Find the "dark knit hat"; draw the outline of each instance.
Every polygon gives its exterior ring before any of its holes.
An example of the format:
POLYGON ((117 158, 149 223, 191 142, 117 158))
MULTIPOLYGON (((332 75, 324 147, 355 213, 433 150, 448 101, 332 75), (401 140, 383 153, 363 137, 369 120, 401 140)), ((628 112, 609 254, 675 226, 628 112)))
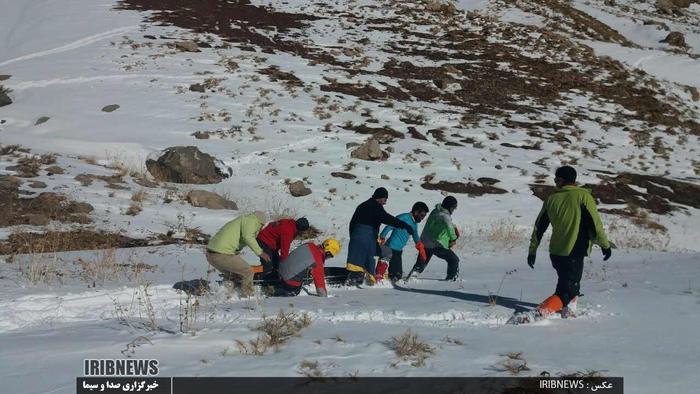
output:
POLYGON ((442 203, 442 207, 449 210, 457 208, 457 199, 452 196, 448 196, 443 199, 442 203))
POLYGON ((569 166, 562 166, 556 170, 555 175, 557 177, 562 178, 565 183, 572 183, 576 182, 577 175, 576 171, 573 167, 569 166))
POLYGON ((384 187, 380 187, 375 190, 372 196, 373 200, 374 199, 388 198, 388 191, 384 187))
POLYGON ((308 230, 310 226, 308 220, 303 217, 296 220, 296 228, 298 232, 302 232, 308 230))
POLYGON ((411 212, 417 212, 419 211, 426 212, 426 213, 430 211, 428 205, 423 202, 416 202, 413 206, 411 212))

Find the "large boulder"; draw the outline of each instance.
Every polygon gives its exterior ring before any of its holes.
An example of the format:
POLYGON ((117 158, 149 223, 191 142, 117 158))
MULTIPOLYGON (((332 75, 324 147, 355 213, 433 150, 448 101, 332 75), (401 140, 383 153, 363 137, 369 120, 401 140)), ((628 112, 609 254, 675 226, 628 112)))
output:
POLYGON ((237 210, 238 208, 236 203, 221 196, 216 193, 204 190, 192 190, 186 195, 186 199, 193 207, 201 207, 211 209, 224 209, 237 210))
POLYGON ((377 160, 382 160, 388 158, 388 153, 382 151, 378 141, 373 138, 371 138, 351 152, 351 157, 353 158, 372 161, 377 160))
POLYGON ((312 193, 311 189, 307 188, 303 181, 297 181, 289 184, 289 190, 291 195, 295 197, 300 197, 308 195, 312 193))
POLYGON ((193 184, 209 184, 218 183, 229 176, 223 173, 217 165, 217 160, 212 156, 206 153, 201 152, 197 147, 191 146, 178 146, 165 149, 162 154, 157 160, 149 159, 146 162, 147 171, 157 180, 165 182, 193 184))

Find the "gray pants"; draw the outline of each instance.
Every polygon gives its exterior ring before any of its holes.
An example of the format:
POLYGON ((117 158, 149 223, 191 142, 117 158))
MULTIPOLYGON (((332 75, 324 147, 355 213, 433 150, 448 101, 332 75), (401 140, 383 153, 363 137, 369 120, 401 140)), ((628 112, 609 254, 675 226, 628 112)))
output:
POLYGON ((209 251, 206 254, 209 264, 221 272, 225 279, 227 279, 240 282, 241 292, 241 296, 246 297, 254 295, 253 286, 253 279, 254 273, 251 267, 243 258, 238 255, 232 255, 216 253, 209 251))

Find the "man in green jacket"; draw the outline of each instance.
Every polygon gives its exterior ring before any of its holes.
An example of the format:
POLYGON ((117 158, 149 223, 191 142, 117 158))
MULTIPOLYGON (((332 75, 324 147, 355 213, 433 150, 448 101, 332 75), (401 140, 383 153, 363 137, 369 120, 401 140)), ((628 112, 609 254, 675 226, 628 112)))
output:
POLYGON ((256 211, 254 213, 244 214, 226 223, 210 240, 207 247, 207 261, 227 279, 240 282, 242 296, 246 297, 253 295, 253 280, 254 272, 252 268, 239 254, 243 248, 247 246, 259 257, 266 262, 271 259, 262 249, 256 239, 266 220, 264 212, 256 211))
POLYGON ((598 213, 595 201, 589 190, 576 186, 576 170, 569 166, 563 166, 555 171, 555 183, 558 189, 545 200, 542 208, 536 220, 531 239, 528 257, 528 265, 534 269, 536 251, 545 232, 551 223, 553 229, 549 247, 550 257, 558 276, 558 280, 555 293, 537 307, 534 318, 543 318, 560 311, 563 317, 567 317, 570 303, 574 304, 580 289, 580 281, 582 277, 584 256, 588 256, 594 242, 601 247, 605 262, 611 255, 611 248, 598 213))
POLYGON ((426 257, 424 261, 419 256, 411 272, 422 273, 433 255, 437 256, 447 262, 447 268, 446 281, 456 281, 459 271, 459 259, 455 253, 451 250, 459 236, 458 231, 452 222, 451 214, 457 209, 457 201, 455 197, 451 196, 446 196, 441 204, 437 204, 428 217, 427 221, 420 238, 425 247, 426 257))

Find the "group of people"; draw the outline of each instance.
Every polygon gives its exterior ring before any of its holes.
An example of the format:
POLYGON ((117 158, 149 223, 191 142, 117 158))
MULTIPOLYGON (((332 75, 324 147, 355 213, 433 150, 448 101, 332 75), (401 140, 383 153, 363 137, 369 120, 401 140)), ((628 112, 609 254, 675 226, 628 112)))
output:
MULTIPOLYGON (((403 278, 403 250, 412 237, 418 256, 409 274, 423 272, 433 255, 447 262, 446 281, 457 280, 460 258, 452 250, 460 234, 452 220, 459 201, 453 196, 447 196, 431 210, 425 202, 416 202, 409 212, 394 216, 384 210, 389 196, 386 189, 381 187, 355 209, 349 225, 350 238, 346 264, 347 276, 346 285, 359 285, 367 281, 370 285, 387 278, 393 282, 403 278), (428 217, 420 235, 417 226, 428 217), (381 224, 386 225, 380 233, 381 224)), ((264 212, 258 211, 240 216, 225 224, 210 240, 207 247, 207 261, 225 277, 239 285, 241 296, 253 295, 253 279, 256 272, 267 283, 273 284, 272 296, 296 296, 301 291, 304 280, 312 276, 317 295, 324 297, 328 295, 324 273, 325 261, 340 254, 341 244, 334 238, 328 238, 319 244, 307 242, 290 251, 292 242, 311 226, 306 218, 283 219, 267 223, 264 212), (239 254, 246 246, 260 259, 260 264, 249 265, 239 254)), ((559 277, 555 292, 536 308, 534 317, 544 317, 557 312, 566 314, 579 295, 584 259, 590 252, 593 242, 601 247, 605 261, 611 256, 611 249, 598 214, 596 204, 589 190, 576 186, 576 170, 568 165, 557 169, 555 176, 556 191, 546 199, 536 220, 526 263, 534 269, 536 250, 550 223, 553 229, 549 250, 552 264, 559 277)), ((533 318, 532 314, 523 319, 533 318)))

